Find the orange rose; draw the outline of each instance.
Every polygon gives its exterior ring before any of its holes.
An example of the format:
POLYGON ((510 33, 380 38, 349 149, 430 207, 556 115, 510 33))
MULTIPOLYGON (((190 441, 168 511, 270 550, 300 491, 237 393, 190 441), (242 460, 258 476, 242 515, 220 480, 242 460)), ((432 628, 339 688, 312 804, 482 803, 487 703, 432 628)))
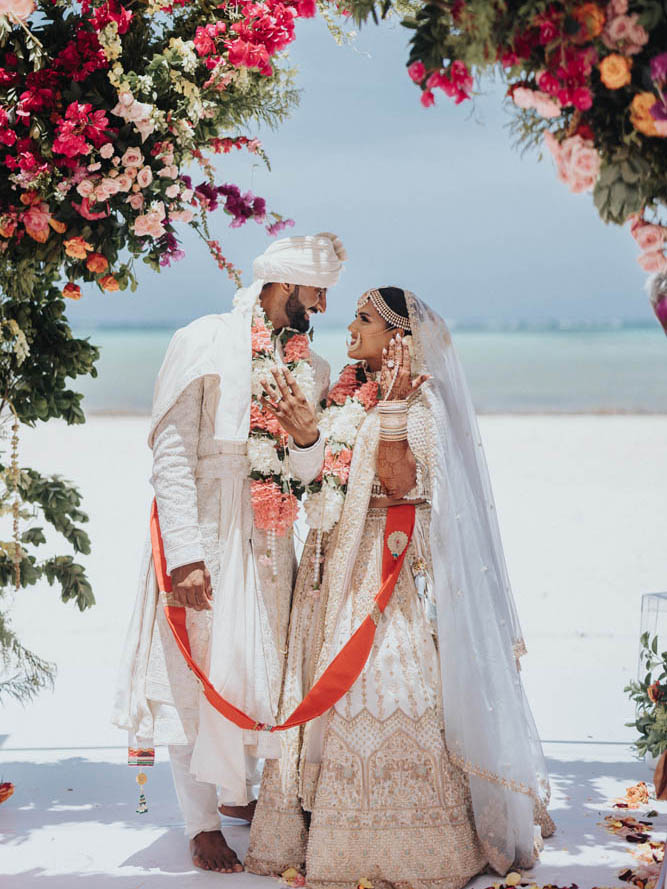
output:
POLYGON ((49 218, 49 224, 54 230, 60 234, 63 234, 67 228, 66 224, 59 221, 53 218, 49 218))
POLYGON ((9 216, 2 216, 0 219, 0 236, 7 238, 11 238, 15 231, 17 224, 16 219, 9 216))
POLYGON ((103 289, 109 291, 116 291, 120 289, 118 282, 112 273, 101 277, 98 282, 103 289))
POLYGON ((590 2, 586 2, 572 12, 572 17, 580 24, 580 29, 577 35, 575 35, 575 41, 578 43, 588 42, 601 34, 604 28, 606 20, 605 13, 597 4, 590 2))
POLYGON ((645 92, 635 94, 630 107, 630 118, 635 129, 647 136, 658 136, 660 135, 656 127, 655 121, 651 115, 649 109, 658 101, 656 97, 653 93, 645 92))
POLYGON ((65 250, 68 256, 78 259, 85 259, 88 252, 93 250, 93 246, 79 236, 64 241, 65 250))
POLYGON ((80 287, 72 282, 68 282, 63 289, 62 293, 64 297, 76 300, 80 299, 82 295, 80 287))
POLYGON ((599 65, 599 69, 602 82, 608 89, 613 90, 619 89, 627 85, 631 82, 631 70, 633 62, 631 58, 613 53, 604 58, 599 65))
POLYGON ((86 266, 92 273, 101 273, 106 271, 109 264, 107 259, 100 253, 93 252, 87 257, 86 266))

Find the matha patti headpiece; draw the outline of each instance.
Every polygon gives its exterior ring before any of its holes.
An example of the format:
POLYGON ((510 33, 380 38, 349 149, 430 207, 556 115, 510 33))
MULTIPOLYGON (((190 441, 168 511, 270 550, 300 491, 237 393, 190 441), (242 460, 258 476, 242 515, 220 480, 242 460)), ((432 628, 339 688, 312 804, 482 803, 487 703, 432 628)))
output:
POLYGON ((359 310, 370 300, 380 315, 390 326, 406 330, 410 330, 410 322, 409 318, 398 314, 391 309, 385 301, 378 289, 372 289, 363 294, 358 301, 357 308, 359 310))

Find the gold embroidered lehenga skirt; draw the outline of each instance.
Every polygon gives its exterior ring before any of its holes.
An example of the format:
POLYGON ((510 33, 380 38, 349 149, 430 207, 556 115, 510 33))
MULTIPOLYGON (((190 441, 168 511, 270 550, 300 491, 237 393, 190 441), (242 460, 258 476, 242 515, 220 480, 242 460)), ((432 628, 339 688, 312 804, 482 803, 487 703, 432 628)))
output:
MULTIPOLYGON (((295 779, 281 777, 279 761, 267 760, 245 868, 256 873, 277 874, 292 865, 306 874, 306 885, 320 889, 354 889, 362 878, 370 880, 375 888, 392 886, 419 889, 459 889, 487 865, 474 826, 467 776, 449 760, 442 711, 440 669, 434 629, 415 584, 412 565, 420 558, 429 563, 428 543, 430 507, 418 505, 413 539, 392 598, 380 621, 369 660, 355 684, 334 707, 299 734, 295 779)), ((336 625, 335 638, 327 650, 336 653, 370 611, 380 584, 386 510, 372 509, 368 512, 360 545, 336 625)), ((327 593, 326 584, 318 600, 311 595, 313 546, 310 539, 306 546, 293 602, 286 688, 290 670, 302 670, 306 692, 322 646, 327 593)), ((288 753, 283 757, 283 769, 290 765, 288 753)))

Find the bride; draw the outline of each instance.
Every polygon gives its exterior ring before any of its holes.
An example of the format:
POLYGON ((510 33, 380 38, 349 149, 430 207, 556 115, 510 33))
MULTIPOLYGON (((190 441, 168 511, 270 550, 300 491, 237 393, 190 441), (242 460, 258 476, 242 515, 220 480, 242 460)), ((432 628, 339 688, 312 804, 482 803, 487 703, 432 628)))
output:
POLYGON ((301 442, 314 441, 309 450, 316 462, 306 507, 311 531, 305 545, 293 600, 280 716, 288 716, 318 681, 317 695, 329 695, 332 705, 319 717, 284 734, 281 761, 267 761, 245 866, 255 873, 276 874, 291 866, 304 873, 308 887, 352 889, 362 883, 418 889, 458 889, 488 866, 499 873, 533 864, 544 837, 555 829, 546 811, 550 790, 541 747, 520 678, 519 658, 525 651, 505 565, 489 478, 474 412, 462 370, 443 319, 412 294, 391 286, 363 293, 350 329, 347 365, 317 420, 288 372, 279 371, 265 401, 288 433, 301 442), (329 665, 341 651, 337 664, 360 660, 346 683, 329 665), (369 633, 367 650, 362 656, 349 639, 369 633))

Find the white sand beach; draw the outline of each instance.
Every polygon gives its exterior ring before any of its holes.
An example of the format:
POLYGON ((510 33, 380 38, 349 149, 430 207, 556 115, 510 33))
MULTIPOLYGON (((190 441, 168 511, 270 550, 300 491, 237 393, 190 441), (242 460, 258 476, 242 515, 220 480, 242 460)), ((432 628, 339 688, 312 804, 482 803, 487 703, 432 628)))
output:
MULTIPOLYGON (((628 745, 634 733, 623 725, 633 714, 622 687, 636 674, 641 594, 667 590, 665 550, 665 485, 661 470, 667 450, 667 416, 498 416, 481 417, 480 423, 492 477, 508 563, 529 652, 523 663, 524 681, 552 767, 559 832, 549 843, 534 878, 540 882, 578 883, 580 887, 615 884, 615 874, 629 856, 619 840, 594 827, 598 814, 627 785, 652 774, 646 763, 634 761, 628 745)), ((0 780, 14 780, 17 793, 0 808, 0 831, 3 835, 0 874, 13 874, 6 886, 70 886, 72 877, 85 877, 87 886, 201 885, 220 877, 192 873, 178 827, 178 816, 165 753, 148 779, 149 815, 137 816, 134 771, 123 766, 125 736, 108 723, 116 665, 134 595, 150 500, 150 453, 144 441, 148 422, 142 417, 95 416, 82 428, 57 423, 21 433, 21 462, 46 471, 55 471, 79 485, 90 520, 93 554, 84 558, 98 605, 84 615, 58 601, 58 592, 46 584, 18 594, 13 618, 24 642, 60 665, 56 688, 25 708, 9 705, 3 709, 0 731, 0 780)), ((261 880, 244 875, 226 879, 235 883, 261 880)), ((248 829, 236 826, 235 833, 242 845, 248 829)), ((474 885, 491 885, 488 875, 474 885)))

